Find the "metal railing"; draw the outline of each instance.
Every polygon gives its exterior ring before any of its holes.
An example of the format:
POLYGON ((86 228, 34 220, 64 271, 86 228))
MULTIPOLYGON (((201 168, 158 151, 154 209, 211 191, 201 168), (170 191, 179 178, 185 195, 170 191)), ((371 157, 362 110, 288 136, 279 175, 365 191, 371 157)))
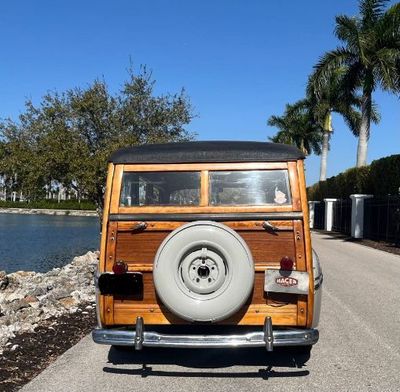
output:
POLYGON ((373 240, 390 242, 400 246, 400 196, 393 196, 389 195, 381 198, 376 197, 365 200, 364 209, 364 238, 368 238, 373 240))
POLYGON ((332 227, 333 231, 336 231, 347 235, 351 235, 351 227, 352 201, 349 199, 340 199, 333 203, 333 222, 332 227))
POLYGON ((321 203, 316 203, 314 209, 314 228, 317 229, 324 229, 325 225, 325 202, 319 202, 321 203))

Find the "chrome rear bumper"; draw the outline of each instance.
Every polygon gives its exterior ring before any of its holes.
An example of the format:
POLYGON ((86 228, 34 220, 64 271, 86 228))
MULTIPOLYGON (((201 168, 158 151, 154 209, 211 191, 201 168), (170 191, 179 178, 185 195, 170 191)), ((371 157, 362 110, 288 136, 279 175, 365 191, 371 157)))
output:
POLYGON ((268 351, 272 351, 273 347, 292 346, 300 346, 313 345, 318 341, 319 335, 318 330, 314 329, 288 329, 282 330, 278 329, 272 330, 272 325, 264 326, 264 331, 233 335, 171 335, 148 331, 143 331, 143 325, 139 321, 135 330, 109 329, 95 329, 92 333, 93 341, 100 344, 123 346, 132 346, 140 350, 142 346, 147 347, 193 348, 218 348, 241 347, 266 347, 268 351))

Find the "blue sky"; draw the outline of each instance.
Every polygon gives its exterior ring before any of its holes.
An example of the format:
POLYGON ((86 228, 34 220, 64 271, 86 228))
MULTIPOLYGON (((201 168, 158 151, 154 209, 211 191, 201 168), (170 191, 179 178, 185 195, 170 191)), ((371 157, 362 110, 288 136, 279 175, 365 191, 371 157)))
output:
MULTIPOLYGON (((152 70, 157 83, 157 93, 177 92, 184 86, 198 115, 188 128, 197 132, 199 139, 265 140, 276 132, 265 124, 270 115, 282 113, 286 103, 302 98, 308 75, 321 53, 338 45, 333 33, 335 16, 342 13, 352 15, 357 14, 357 2, 352 0, 255 1, 219 0, 186 1, 168 0, 130 1, 68 1, 17 0, 0 2, 1 55, 0 60, 0 117, 16 118, 23 110, 25 98, 31 98, 36 104, 48 90, 63 90, 78 86, 84 86, 98 77, 104 77, 112 90, 117 90, 127 76, 126 71, 131 58, 135 67, 145 64, 152 70)), ((400 152, 400 103, 398 98, 379 91, 374 95, 382 114, 381 124, 372 127, 368 161, 400 152)), ((328 177, 355 165, 357 141, 339 117, 334 117, 335 130, 328 162, 328 177)), ((311 184, 318 180, 319 157, 313 156, 307 159, 307 182, 311 184)))

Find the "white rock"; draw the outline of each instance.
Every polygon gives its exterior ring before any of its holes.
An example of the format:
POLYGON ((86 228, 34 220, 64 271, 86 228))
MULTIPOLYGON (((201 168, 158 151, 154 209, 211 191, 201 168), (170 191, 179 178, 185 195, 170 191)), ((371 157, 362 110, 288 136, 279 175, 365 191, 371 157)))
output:
POLYGON ((16 300, 20 300, 24 298, 24 295, 17 292, 14 292, 12 293, 6 297, 6 299, 8 302, 12 302, 16 300))
POLYGON ((19 346, 20 345, 16 344, 12 346, 10 350, 12 352, 16 350, 19 346))
MULTIPOLYGON (((97 265, 99 252, 89 252, 84 255, 75 257, 71 263, 61 268, 56 268, 44 274, 30 271, 20 271, 7 275, 3 273, 1 277, 2 281, 7 281, 7 285, 2 285, 0 293, 0 355, 7 342, 18 333, 32 331, 45 320, 53 317, 57 317, 63 314, 81 312, 78 306, 83 302, 95 303, 95 292, 93 275, 97 265), (28 300, 33 297, 37 298, 37 302, 28 300), (25 301, 28 306, 23 303, 17 301, 25 301)), ((94 306, 88 305, 86 310, 92 310, 94 306)), ((89 314, 84 310, 83 314, 89 314)))

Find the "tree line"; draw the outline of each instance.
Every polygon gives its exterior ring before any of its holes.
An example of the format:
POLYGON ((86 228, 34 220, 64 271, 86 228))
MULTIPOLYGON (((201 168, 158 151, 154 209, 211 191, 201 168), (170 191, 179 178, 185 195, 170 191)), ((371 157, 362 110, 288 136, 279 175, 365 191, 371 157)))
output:
POLYGON ((378 123, 380 119, 378 108, 373 99, 373 93, 378 88, 398 95, 400 91, 400 2, 388 7, 388 0, 359 0, 359 14, 354 17, 343 15, 336 16, 335 35, 342 44, 321 56, 308 80, 304 98, 292 104, 287 104, 282 116, 273 115, 268 120, 268 125, 276 127, 279 131, 269 140, 277 142, 295 145, 307 155, 313 153, 321 156, 320 181, 325 181, 329 143, 334 129, 332 123, 332 113, 337 113, 341 115, 351 131, 358 139, 356 167, 366 166, 368 143, 372 123, 378 123))
POLYGON ((47 93, 37 106, 29 99, 25 105, 25 110, 16 122, 8 118, 0 123, 0 173, 6 188, 10 191, 22 192, 28 201, 43 199, 47 190, 55 183, 72 190, 81 197, 93 202, 102 210, 107 166, 107 161, 111 153, 120 147, 139 144, 172 142, 192 139, 195 135, 184 128, 194 116, 192 107, 184 90, 175 94, 155 95, 155 82, 150 71, 143 66, 137 75, 131 68, 128 72, 128 78, 123 84, 120 90, 113 94, 104 80, 96 80, 85 88, 73 88, 62 93, 54 92, 47 93))

